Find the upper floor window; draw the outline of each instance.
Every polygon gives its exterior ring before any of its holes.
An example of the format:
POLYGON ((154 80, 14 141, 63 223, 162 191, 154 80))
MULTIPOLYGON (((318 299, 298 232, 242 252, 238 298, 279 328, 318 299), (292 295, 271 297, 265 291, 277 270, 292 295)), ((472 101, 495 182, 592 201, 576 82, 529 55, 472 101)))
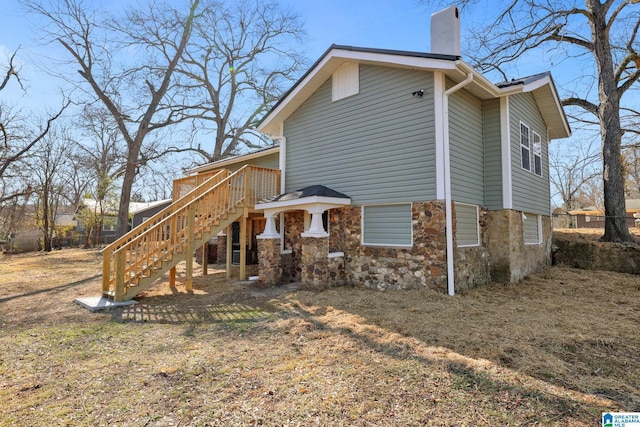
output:
POLYGON ((334 71, 332 78, 332 101, 336 101, 359 93, 359 64, 357 63, 347 62, 334 71))
POLYGON ((542 176, 542 161, 541 152, 542 154, 541 145, 541 136, 534 132, 532 133, 533 139, 533 170, 536 175, 542 176))
POLYGON ((520 123, 520 135, 521 157, 521 167, 527 171, 531 171, 530 144, 530 130, 528 126, 523 123, 520 123))

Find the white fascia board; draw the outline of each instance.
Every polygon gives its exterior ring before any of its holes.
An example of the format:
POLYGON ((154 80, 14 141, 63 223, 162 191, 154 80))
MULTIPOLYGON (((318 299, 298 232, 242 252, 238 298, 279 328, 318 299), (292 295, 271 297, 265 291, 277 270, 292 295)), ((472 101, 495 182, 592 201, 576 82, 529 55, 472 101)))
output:
POLYGON ((504 94, 504 91, 497 86, 477 70, 462 60, 457 60, 455 64, 458 70, 462 73, 460 77, 465 78, 469 73, 473 74, 473 80, 470 86, 475 86, 487 92, 490 97, 495 98, 500 96, 504 94))
POLYGON ((340 58, 349 61, 356 61, 362 63, 375 64, 404 67, 428 70, 456 70, 456 62, 449 60, 401 55, 397 55, 386 53, 366 52, 335 49, 328 56, 335 58, 340 58))
POLYGON ((338 198, 318 196, 311 196, 292 200, 278 201, 255 204, 255 209, 260 210, 274 210, 272 209, 281 210, 285 210, 289 208, 303 209, 310 208, 312 204, 316 207, 324 206, 327 209, 344 206, 347 206, 351 204, 351 199, 338 198))

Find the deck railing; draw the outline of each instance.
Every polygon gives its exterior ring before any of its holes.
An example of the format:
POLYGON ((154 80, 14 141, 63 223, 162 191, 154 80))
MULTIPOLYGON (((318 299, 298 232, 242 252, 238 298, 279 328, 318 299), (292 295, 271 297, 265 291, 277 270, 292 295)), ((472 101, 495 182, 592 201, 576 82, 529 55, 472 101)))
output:
POLYGON ((226 170, 218 171, 188 193, 138 227, 114 242, 103 250, 103 293, 109 293, 111 289, 115 301, 122 301, 127 291, 127 286, 135 286, 141 277, 150 276, 156 270, 160 270, 162 264, 177 255, 193 250, 193 242, 218 225, 220 221, 237 208, 252 207, 258 201, 277 194, 279 190, 280 171, 252 166, 246 166, 232 174, 226 170))
POLYGON ((216 170, 205 172, 199 174, 193 175, 188 176, 174 180, 173 185, 173 200, 174 202, 183 197, 197 187, 202 184, 210 178, 216 175, 220 172, 227 169, 216 169, 216 170))

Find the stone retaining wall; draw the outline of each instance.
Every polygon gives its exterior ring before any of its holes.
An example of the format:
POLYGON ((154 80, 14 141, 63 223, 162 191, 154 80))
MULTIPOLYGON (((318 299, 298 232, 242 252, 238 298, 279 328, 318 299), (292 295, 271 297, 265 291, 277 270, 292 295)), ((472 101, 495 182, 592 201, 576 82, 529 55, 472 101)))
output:
POLYGON ((640 274, 640 244, 634 243, 616 243, 585 241, 565 240, 554 236, 553 242, 555 246, 554 255, 554 263, 590 270, 602 270, 633 274, 640 274))

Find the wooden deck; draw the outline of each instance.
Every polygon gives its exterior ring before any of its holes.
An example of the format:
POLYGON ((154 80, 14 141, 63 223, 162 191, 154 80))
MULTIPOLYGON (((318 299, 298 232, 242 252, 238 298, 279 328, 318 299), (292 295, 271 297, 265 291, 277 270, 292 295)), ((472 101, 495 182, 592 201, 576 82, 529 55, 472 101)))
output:
MULTIPOLYGON (((240 219, 241 233, 246 236, 246 219, 258 201, 278 194, 280 187, 280 171, 248 165, 233 173, 225 169, 179 179, 174 182, 174 203, 108 246, 103 251, 103 273, 102 292, 116 301, 129 300, 152 284, 165 273, 170 270, 170 283, 175 285, 175 266, 182 261, 187 262, 185 287, 190 290, 193 271, 193 254, 195 249, 205 245, 211 238, 240 219)), ((245 250, 240 250, 240 275, 244 278, 246 267, 245 250)))

